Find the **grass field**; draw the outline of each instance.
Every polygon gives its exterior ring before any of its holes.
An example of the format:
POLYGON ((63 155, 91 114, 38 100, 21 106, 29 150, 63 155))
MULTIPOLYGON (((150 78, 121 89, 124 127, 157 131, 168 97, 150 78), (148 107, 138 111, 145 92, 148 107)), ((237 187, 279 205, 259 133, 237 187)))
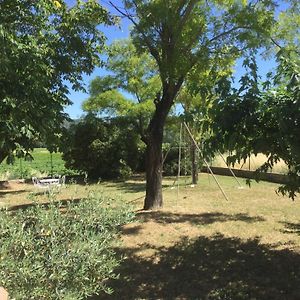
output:
MULTIPOLYGON (((236 182, 230 177, 217 176, 229 199, 225 200, 211 177, 201 173, 199 185, 195 187, 181 185, 178 191, 176 186, 172 188, 173 178, 164 179, 164 199, 165 205, 162 210, 152 212, 138 211, 142 208, 145 183, 142 179, 131 180, 126 182, 106 182, 88 185, 69 185, 56 196, 60 199, 77 199, 84 198, 90 193, 102 193, 118 197, 122 196, 124 200, 134 206, 137 212, 136 221, 123 227, 121 238, 124 243, 116 250, 124 257, 124 261, 118 270, 120 278, 108 283, 116 290, 112 296, 101 295, 92 299, 243 299, 280 299, 293 300, 300 299, 300 203, 277 195, 274 190, 278 185, 269 183, 253 183, 252 187, 238 188, 236 182)), ((39 201, 47 201, 47 196, 42 193, 34 195, 32 185, 10 183, 12 187, 0 190, 0 200, 3 205, 14 205, 32 201, 33 196, 39 201)), ((181 184, 188 180, 182 179, 181 184)))
POLYGON ((33 176, 38 176, 38 177, 51 175, 52 174, 74 174, 74 171, 69 170, 65 168, 61 153, 54 153, 51 155, 49 151, 45 148, 35 148, 33 152, 31 153, 34 159, 31 161, 26 161, 23 159, 16 159, 13 165, 8 165, 5 161, 0 164, 0 180, 14 179, 21 178, 29 178, 33 176))
MULTIPOLYGON (((253 155, 249 156, 251 157, 245 160, 247 161, 243 161, 234 165, 233 168, 246 170, 250 170, 254 171, 262 165, 267 161, 267 157, 266 156, 262 154, 258 154, 257 156, 253 155)), ((275 173, 287 173, 288 169, 286 164, 282 161, 279 161, 274 165, 273 169, 268 171, 275 173)), ((212 160, 211 165, 215 167, 226 167, 226 165, 221 156, 217 156, 212 160)), ((226 160, 226 155, 224 157, 226 160)))

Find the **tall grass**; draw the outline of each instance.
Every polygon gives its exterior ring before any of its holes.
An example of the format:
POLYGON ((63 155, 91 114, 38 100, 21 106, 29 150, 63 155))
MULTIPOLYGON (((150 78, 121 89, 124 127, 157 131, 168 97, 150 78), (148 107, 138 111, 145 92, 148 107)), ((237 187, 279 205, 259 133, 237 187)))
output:
MULTIPOLYGON (((237 169, 248 170, 254 171, 262 165, 267 161, 267 157, 266 156, 262 154, 257 154, 259 155, 252 155, 244 161, 242 161, 239 163, 235 163, 232 167, 237 169)), ((276 173, 280 173, 282 174, 287 173, 288 169, 287 165, 282 161, 278 161, 274 166, 273 169, 268 170, 269 172, 276 173)), ((210 162, 212 166, 217 167, 227 167, 225 163, 220 155, 218 155, 210 162)), ((227 157, 227 155, 224 155, 225 160, 227 157)))

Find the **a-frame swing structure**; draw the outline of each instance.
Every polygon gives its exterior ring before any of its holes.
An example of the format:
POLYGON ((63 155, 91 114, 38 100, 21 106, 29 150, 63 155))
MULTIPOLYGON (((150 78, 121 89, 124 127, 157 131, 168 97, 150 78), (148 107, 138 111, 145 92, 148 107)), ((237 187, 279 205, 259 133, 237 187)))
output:
MULTIPOLYGON (((181 168, 182 148, 182 136, 183 130, 186 130, 191 141, 199 152, 200 154, 202 151, 196 141, 191 131, 186 122, 182 122, 180 128, 179 146, 178 157, 178 170, 177 177, 174 183, 174 185, 177 180, 177 197, 178 199, 179 191, 179 180, 181 173, 181 168)), ((212 176, 217 185, 221 192, 226 201, 230 200, 229 199, 217 178, 213 172, 209 164, 205 158, 203 158, 203 161, 207 168, 207 169, 212 176)), ((219 152, 219 154, 222 159, 238 184, 241 189, 243 187, 235 175, 233 171, 227 163, 223 155, 219 152)))

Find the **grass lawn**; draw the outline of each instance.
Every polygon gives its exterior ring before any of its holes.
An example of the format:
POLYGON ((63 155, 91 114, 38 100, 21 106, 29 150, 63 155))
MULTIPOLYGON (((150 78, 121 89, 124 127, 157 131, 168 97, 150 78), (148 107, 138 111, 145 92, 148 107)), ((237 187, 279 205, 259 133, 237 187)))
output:
MULTIPOLYGON (((220 182, 229 198, 229 202, 225 200, 211 177, 206 174, 201 174, 198 186, 193 188, 189 186, 171 189, 174 178, 164 179, 164 209, 152 212, 138 211, 142 207, 145 184, 143 180, 131 180, 124 183, 108 182, 91 185, 69 185, 58 194, 58 199, 74 199, 83 198, 90 192, 122 196, 124 200, 134 205, 137 212, 136 221, 123 227, 121 237, 123 242, 117 250, 124 258, 124 262, 119 268, 120 278, 108 283, 116 290, 113 295, 100 295, 92 299, 250 299, 300 299, 300 203, 277 195, 274 190, 278 185, 269 183, 253 183, 251 188, 246 187, 239 189, 233 178, 218 176, 220 182)), ((32 201, 32 185, 11 184, 10 188, 0 190, 0 202, 4 205, 15 205, 32 201)), ((35 197, 40 201, 47 201, 47 196, 40 194, 35 197)))
POLYGON ((52 156, 46 148, 35 148, 31 154, 35 158, 31 161, 26 161, 22 158, 16 158, 14 164, 8 165, 4 160, 0 165, 0 180, 14 179, 21 178, 29 178, 33 176, 46 176, 52 174, 75 174, 74 171, 69 170, 65 168, 61 153, 52 153, 52 156))

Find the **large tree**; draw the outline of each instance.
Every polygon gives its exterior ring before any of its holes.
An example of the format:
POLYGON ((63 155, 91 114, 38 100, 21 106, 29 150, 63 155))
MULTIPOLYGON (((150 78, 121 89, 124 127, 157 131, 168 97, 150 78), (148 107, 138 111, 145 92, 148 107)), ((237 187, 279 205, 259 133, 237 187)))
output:
POLYGON ((170 0, 159 0, 155 1, 141 0, 124 0, 124 8, 115 6, 119 13, 131 20, 134 25, 132 36, 136 44, 142 50, 150 52, 157 64, 162 85, 162 91, 154 98, 155 109, 145 135, 145 140, 147 145, 146 164, 146 193, 144 209, 153 209, 163 206, 162 189, 162 146, 164 125, 168 114, 182 85, 191 72, 196 71, 201 72, 210 68, 214 62, 227 56, 241 54, 245 48, 261 46, 261 42, 269 33, 273 18, 273 9, 271 1, 238 1, 170 0))
POLYGON ((82 88, 82 73, 91 73, 95 66, 100 64, 99 54, 104 43, 104 36, 97 28, 98 24, 112 24, 114 20, 110 18, 106 10, 93 0, 85 1, 78 1, 75 6, 69 7, 63 0, 0 0, 0 42, 1 48, 0 59, 0 162, 18 148, 18 154, 31 148, 33 139, 49 139, 55 132, 59 132, 62 121, 66 118, 62 108, 70 103, 67 95, 71 86, 75 90, 82 88))

